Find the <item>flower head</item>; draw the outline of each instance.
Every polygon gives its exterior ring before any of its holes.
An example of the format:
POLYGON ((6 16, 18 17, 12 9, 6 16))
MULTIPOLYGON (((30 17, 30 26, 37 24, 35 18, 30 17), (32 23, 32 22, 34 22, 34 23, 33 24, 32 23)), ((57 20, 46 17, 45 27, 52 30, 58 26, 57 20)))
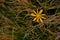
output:
POLYGON ((43 19, 47 19, 43 16, 47 16, 44 14, 42 14, 43 10, 41 9, 38 13, 38 8, 36 13, 33 9, 33 13, 31 13, 31 16, 36 17, 32 20, 35 21, 43 23, 43 19))

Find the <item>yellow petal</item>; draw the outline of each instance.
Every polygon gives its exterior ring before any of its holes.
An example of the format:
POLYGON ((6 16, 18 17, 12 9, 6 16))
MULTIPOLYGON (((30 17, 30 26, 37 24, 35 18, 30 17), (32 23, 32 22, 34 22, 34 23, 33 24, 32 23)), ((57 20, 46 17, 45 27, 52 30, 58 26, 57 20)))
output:
POLYGON ((47 18, 43 17, 41 18, 45 19, 47 18))
POLYGON ((40 22, 43 23, 43 21, 40 17, 40 22))
POLYGON ((38 14, 38 10, 37 8, 37 12, 38 14))
POLYGON ((42 8, 39 12, 40 15, 43 11, 42 8))
POLYGON ((39 18, 38 17, 37 22, 39 22, 39 18))
POLYGON ((34 21, 38 18, 34 18, 33 21, 34 21))
POLYGON ((31 16, 37 16, 33 13, 31 13, 31 16))
POLYGON ((37 13, 33 10, 33 11, 35 14, 37 13))
POLYGON ((46 14, 42 14, 42 16, 46 16, 46 14))

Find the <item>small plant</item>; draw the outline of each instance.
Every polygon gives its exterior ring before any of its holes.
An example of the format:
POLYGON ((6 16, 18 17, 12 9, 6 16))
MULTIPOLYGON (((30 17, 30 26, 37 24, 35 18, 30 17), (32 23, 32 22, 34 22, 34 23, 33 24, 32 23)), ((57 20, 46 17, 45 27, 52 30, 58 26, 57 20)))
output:
POLYGON ((43 23, 43 20, 41 19, 47 19, 44 17, 42 17, 47 15, 41 13, 43 12, 42 8, 38 13, 38 8, 36 13, 33 9, 34 14, 33 12, 31 15, 31 16, 36 17, 32 20, 35 21, 43 23))

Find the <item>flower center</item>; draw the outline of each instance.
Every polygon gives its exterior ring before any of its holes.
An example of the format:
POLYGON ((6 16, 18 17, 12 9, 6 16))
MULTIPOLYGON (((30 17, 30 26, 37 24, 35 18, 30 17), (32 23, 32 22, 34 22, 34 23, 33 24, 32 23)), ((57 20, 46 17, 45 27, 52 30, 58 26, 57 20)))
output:
POLYGON ((42 17, 40 14, 36 14, 36 16, 37 18, 42 17))

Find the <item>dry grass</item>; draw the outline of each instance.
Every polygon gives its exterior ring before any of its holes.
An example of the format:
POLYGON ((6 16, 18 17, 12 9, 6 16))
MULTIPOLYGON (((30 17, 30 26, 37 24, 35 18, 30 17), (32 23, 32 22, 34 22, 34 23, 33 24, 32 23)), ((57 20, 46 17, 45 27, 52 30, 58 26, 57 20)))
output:
POLYGON ((44 1, 40 0, 41 1, 37 0, 1 0, 0 3, 0 40, 59 40, 60 36, 60 11, 59 13, 60 9, 59 10, 60 7, 60 1, 56 0, 51 0, 53 1, 47 0, 44 1), (43 14, 44 12, 47 16, 47 18, 48 19, 44 20, 44 24, 40 23, 38 23, 31 20, 34 18, 29 15, 32 13, 32 10, 37 10, 35 9, 40 9, 38 10, 43 9, 44 10, 43 14))

